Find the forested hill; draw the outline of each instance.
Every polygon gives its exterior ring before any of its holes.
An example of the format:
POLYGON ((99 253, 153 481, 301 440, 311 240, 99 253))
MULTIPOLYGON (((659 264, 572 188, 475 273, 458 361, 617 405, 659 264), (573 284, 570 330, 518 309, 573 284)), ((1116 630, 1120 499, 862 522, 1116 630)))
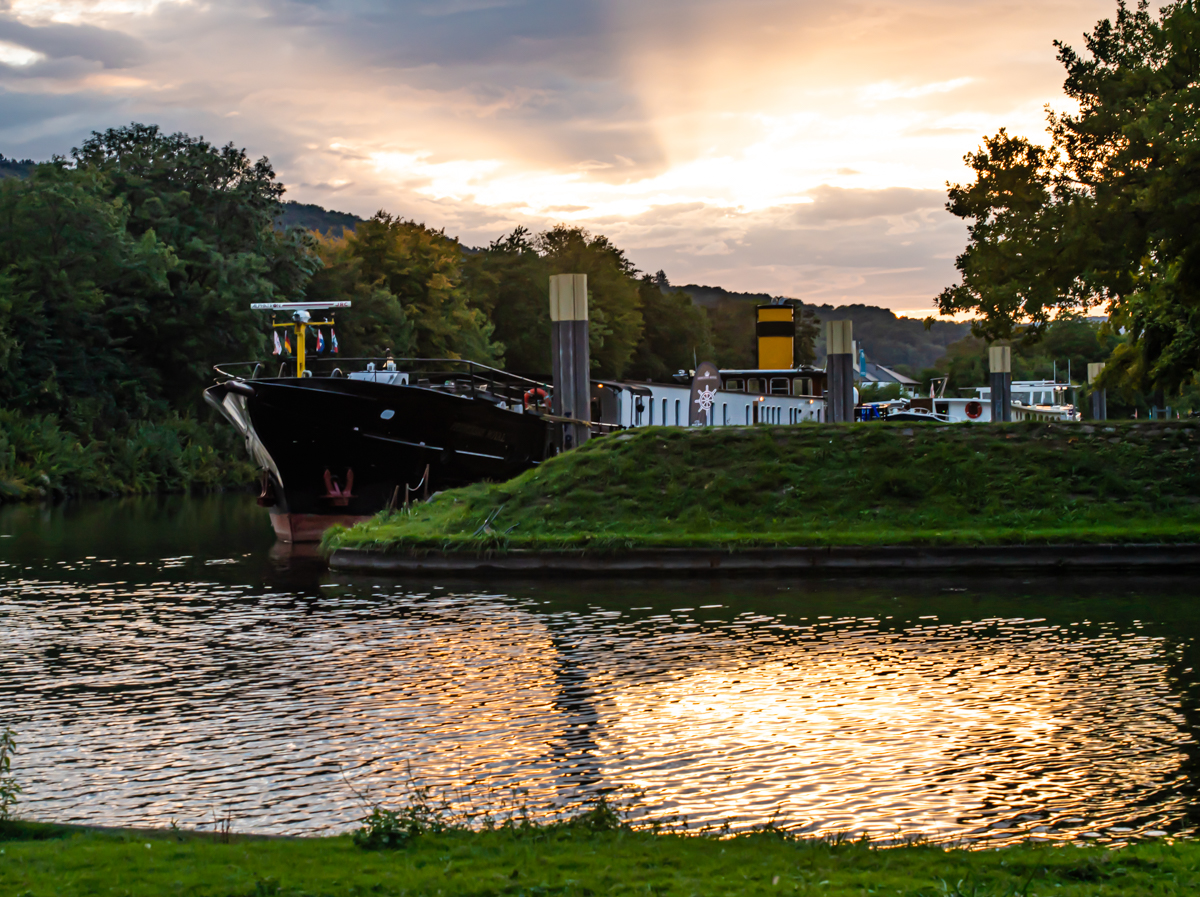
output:
POLYGON ((346 229, 352 230, 365 219, 351 213, 328 210, 319 205, 301 203, 291 200, 282 202, 280 212, 276 219, 276 225, 285 229, 297 227, 336 237, 342 237, 346 229))
MULTIPOLYGON (((970 335, 970 323, 935 321, 928 330, 922 320, 896 316, 894 312, 881 307, 858 304, 845 306, 815 305, 792 301, 802 312, 821 321, 849 319, 853 321, 854 336, 865 350, 870 361, 888 366, 905 366, 915 373, 934 366, 946 353, 950 344, 970 335)), ((773 301, 769 294, 730 291, 720 287, 690 284, 677 288, 692 297, 696 304, 708 310, 710 317, 724 329, 739 331, 739 336, 728 335, 729 342, 740 344, 752 339, 754 320, 752 306, 773 301)), ((823 328, 819 328, 815 347, 818 360, 825 355, 823 328)))
POLYGON ((30 159, 21 160, 9 159, 0 154, 0 179, 4 178, 19 177, 26 177, 36 163, 30 159))

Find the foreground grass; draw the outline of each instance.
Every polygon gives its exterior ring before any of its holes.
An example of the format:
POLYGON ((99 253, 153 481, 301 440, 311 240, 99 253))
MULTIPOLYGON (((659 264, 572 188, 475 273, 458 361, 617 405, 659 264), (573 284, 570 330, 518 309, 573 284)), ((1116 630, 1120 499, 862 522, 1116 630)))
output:
POLYGON ((1195 462, 1200 439, 1200 421, 1096 425, 1028 423, 998 425, 877 424, 704 429, 649 428, 598 438, 510 481, 448 491, 410 513, 383 514, 350 530, 336 529, 326 534, 325 546, 390 550, 619 549, 641 547, 927 544, 1189 541, 1200 539, 1200 471, 1195 462))
POLYGON ((354 846, 349 837, 287 840, 219 840, 171 832, 83 833, 59 830, 46 840, 0 840, 0 894, 26 897, 90 895, 222 897, 263 897, 267 895, 576 895, 599 894, 714 895, 753 894, 888 895, 969 896, 1182 895, 1200 892, 1200 843, 1147 843, 1119 849, 1034 845, 971 851, 920 845, 878 848, 866 844, 792 840, 768 833, 721 839, 628 830, 598 831, 561 826, 528 830, 426 834, 398 851, 365 851, 354 846))

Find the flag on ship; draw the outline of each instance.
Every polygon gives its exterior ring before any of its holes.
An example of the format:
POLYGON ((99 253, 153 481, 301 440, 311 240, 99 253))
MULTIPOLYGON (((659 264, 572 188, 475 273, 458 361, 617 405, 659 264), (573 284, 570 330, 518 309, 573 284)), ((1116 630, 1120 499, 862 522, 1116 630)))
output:
POLYGON ((332 353, 337 354, 339 350, 338 345, 336 334, 333 328, 331 326, 330 330, 331 334, 331 349, 332 353))
POLYGON ((283 343, 284 355, 288 355, 292 354, 292 348, 290 342, 289 336, 285 333, 283 343))
POLYGON ((278 331, 274 331, 273 334, 274 339, 274 343, 273 354, 278 356, 282 352, 282 348, 281 343, 279 337, 278 331))
POLYGON ((323 352, 325 347, 322 331, 317 327, 316 344, 316 352, 319 353, 323 352))

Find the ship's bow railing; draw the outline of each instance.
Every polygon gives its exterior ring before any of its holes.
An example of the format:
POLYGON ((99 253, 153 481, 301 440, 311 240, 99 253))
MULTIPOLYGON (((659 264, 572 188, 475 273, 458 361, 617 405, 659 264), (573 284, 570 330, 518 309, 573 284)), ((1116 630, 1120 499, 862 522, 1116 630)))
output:
MULTIPOLYGON (((333 379, 346 378, 353 374, 357 380, 372 374, 382 381, 394 383, 396 373, 406 375, 408 385, 432 388, 464 395, 470 395, 502 402, 510 406, 520 405, 535 409, 548 409, 552 389, 550 384, 470 361, 444 358, 342 357, 310 357, 306 359, 304 378, 333 379)), ((294 358, 276 358, 264 361, 231 362, 214 365, 218 381, 295 378, 294 358)))

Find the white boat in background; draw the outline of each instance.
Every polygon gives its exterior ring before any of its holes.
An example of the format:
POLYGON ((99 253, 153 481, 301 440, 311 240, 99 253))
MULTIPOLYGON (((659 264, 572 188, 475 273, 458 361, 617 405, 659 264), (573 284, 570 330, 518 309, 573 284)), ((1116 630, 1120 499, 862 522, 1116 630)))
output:
MULTIPOLYGON (((1067 400, 1074 385, 1053 380, 1012 381, 1011 388, 1012 421, 1030 420, 1076 422, 1081 420, 1081 411, 1067 400)), ((976 392, 979 401, 983 404, 988 421, 990 419, 991 387, 977 387, 976 392)))
MULTIPOLYGON (((986 423, 992 420, 990 387, 974 387, 975 396, 945 396, 945 379, 934 380, 930 396, 903 399, 860 406, 860 420, 926 421, 938 421, 946 423, 986 423)), ((1012 382, 1012 421, 1032 420, 1074 422, 1081 420, 1079 408, 1065 401, 1073 385, 1049 380, 1030 380, 1012 382)))

